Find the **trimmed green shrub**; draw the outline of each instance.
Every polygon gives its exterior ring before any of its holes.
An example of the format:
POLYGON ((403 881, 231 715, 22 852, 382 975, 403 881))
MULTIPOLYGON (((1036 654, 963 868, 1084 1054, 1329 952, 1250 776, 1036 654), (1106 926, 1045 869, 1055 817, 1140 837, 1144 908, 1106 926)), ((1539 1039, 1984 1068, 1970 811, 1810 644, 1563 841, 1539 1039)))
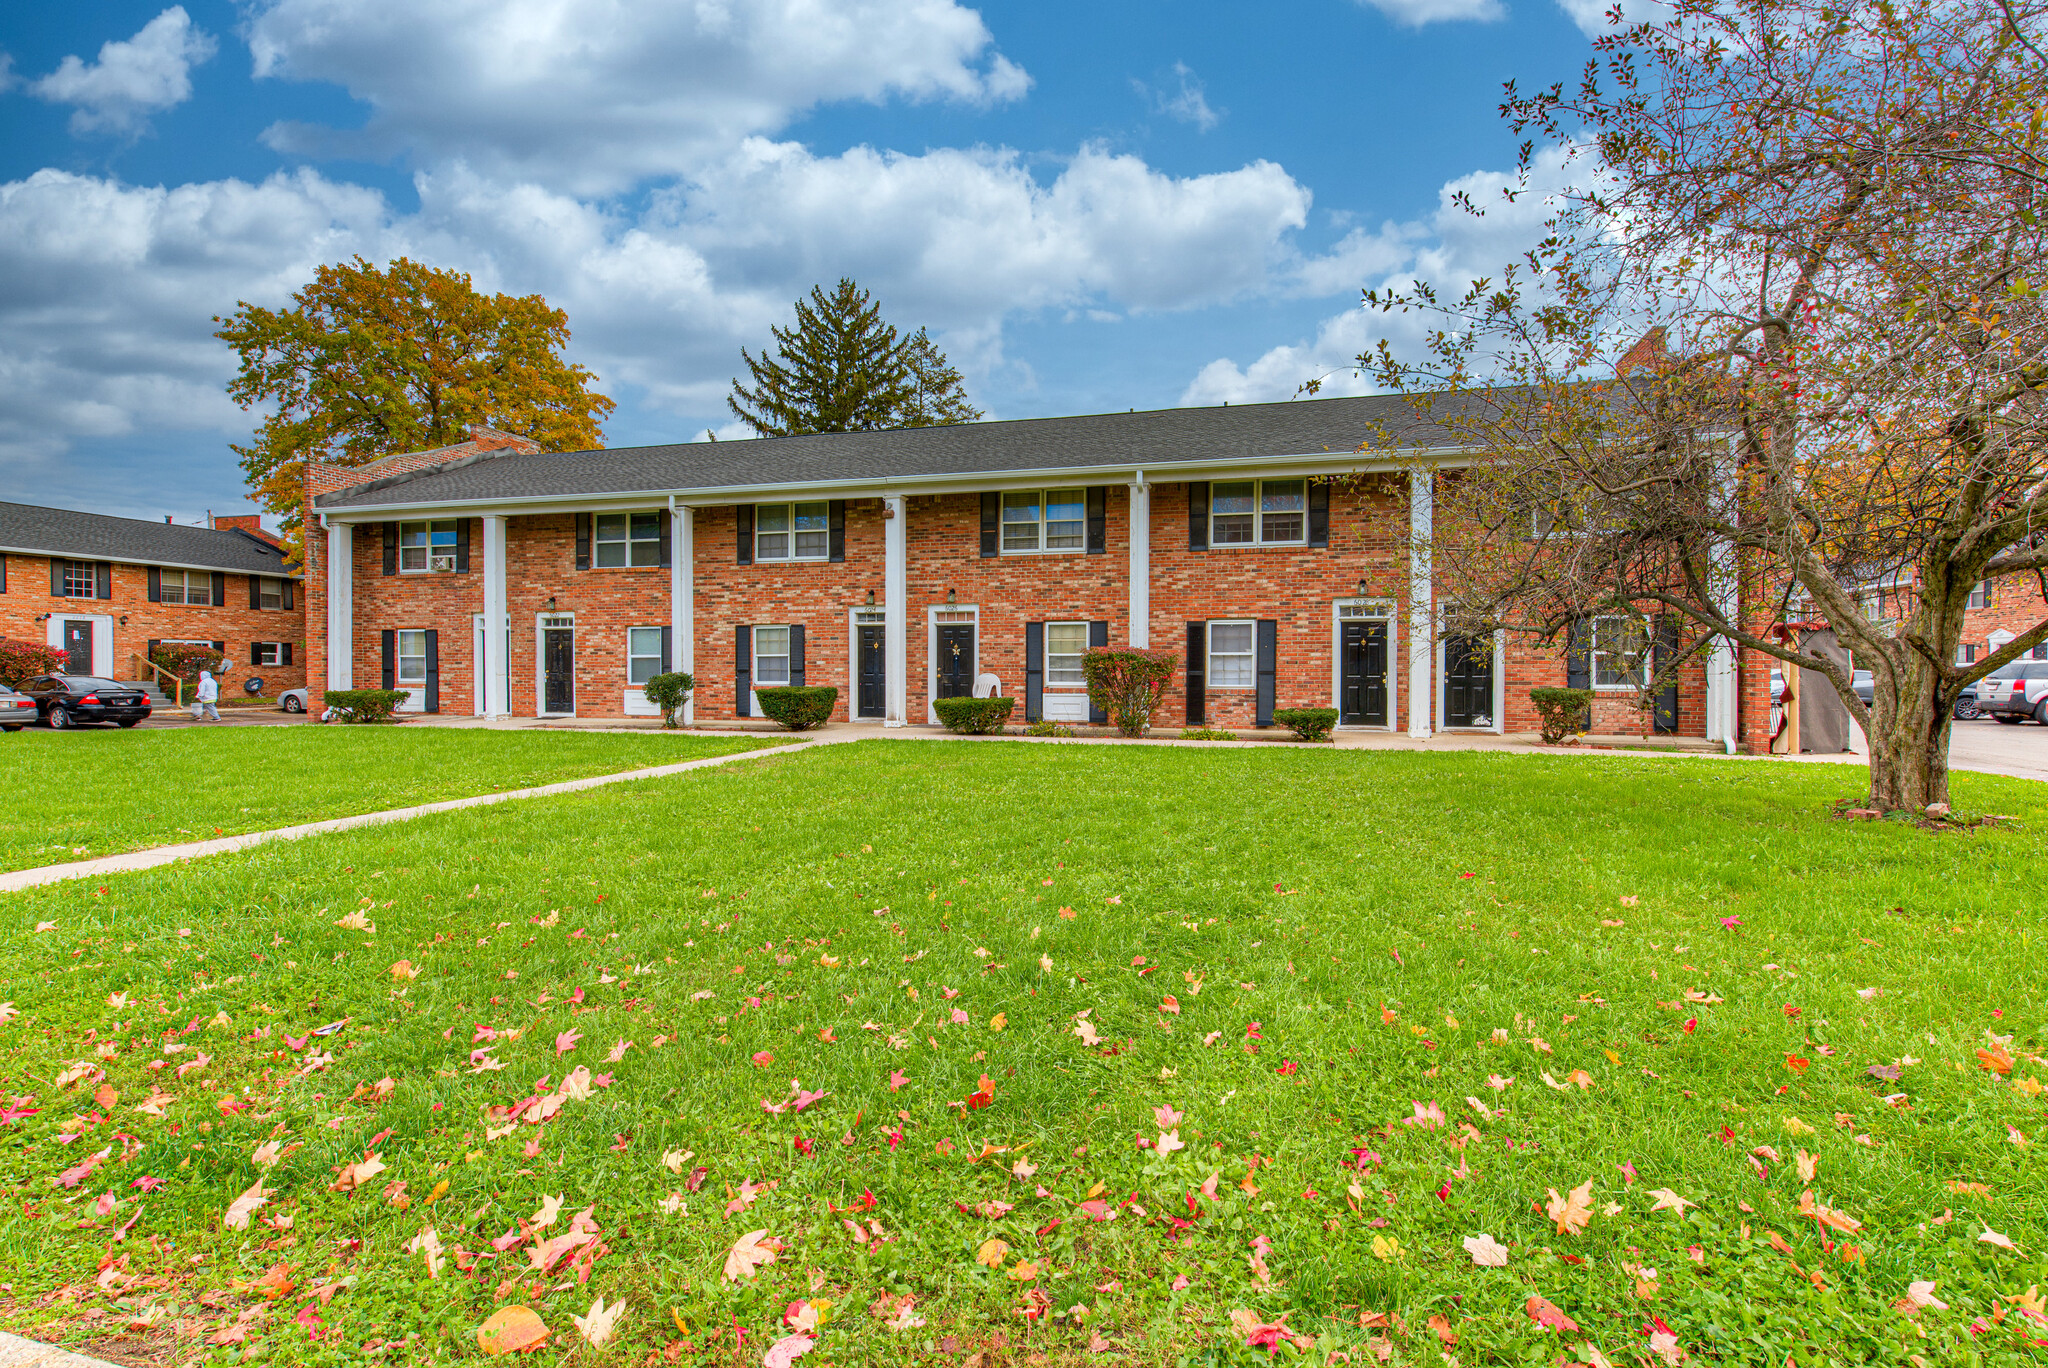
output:
POLYGON ((754 693, 765 715, 791 731, 800 731, 815 728, 830 720, 836 705, 838 691, 835 687, 817 686, 784 686, 756 689, 754 693))
POLYGON ((1207 727, 1186 727, 1179 734, 1179 739, 1188 740, 1221 741, 1233 741, 1238 739, 1234 733, 1227 730, 1207 727))
POLYGON ((649 703, 661 708, 664 728, 677 727, 676 715, 688 701, 694 686, 693 676, 686 672, 670 672, 655 675, 644 684, 644 694, 649 703))
POLYGON ((1082 659, 1091 704, 1125 737, 1138 737, 1146 735, 1180 660, 1176 652, 1124 647, 1094 647, 1085 652, 1082 659))
POLYGON ((1071 726, 1041 718, 1024 728, 1024 735, 1035 737, 1057 737, 1072 738, 1075 734, 1071 726))
POLYGON ((933 707, 943 725, 956 734, 999 734, 1013 711, 1014 699, 1005 697, 976 698, 968 697, 934 699, 933 707))
POLYGON ((1590 704, 1594 696, 1593 690, 1556 687, 1538 687, 1530 690, 1529 696, 1538 713, 1541 739, 1546 744, 1557 744, 1574 731, 1582 732, 1590 726, 1590 704))
POLYGON ((1327 740, 1339 716, 1337 709, 1312 707, 1276 710, 1272 715, 1275 721, 1293 731, 1298 738, 1305 741, 1327 740))
POLYGON ((411 690, 360 689, 348 690, 327 689, 324 693, 325 705, 337 713, 337 721, 364 724, 388 722, 399 705, 409 698, 411 690))

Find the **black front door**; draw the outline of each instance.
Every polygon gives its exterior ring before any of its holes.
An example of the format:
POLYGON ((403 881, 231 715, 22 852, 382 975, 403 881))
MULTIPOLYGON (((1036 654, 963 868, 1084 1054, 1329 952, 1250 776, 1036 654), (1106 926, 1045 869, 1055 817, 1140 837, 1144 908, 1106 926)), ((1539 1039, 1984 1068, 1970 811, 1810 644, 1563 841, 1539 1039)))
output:
POLYGON ((96 673, 93 648, 93 623, 88 620, 65 620, 63 626, 63 649, 66 653, 65 673, 73 675, 91 675, 96 673))
POLYGON ((858 629, 858 684, 857 715, 861 717, 884 717, 886 713, 885 627, 880 625, 860 625, 858 629))
POLYGON ((568 715, 574 711, 573 656, 573 628, 547 628, 543 634, 544 695, 543 712, 568 715))
POLYGON ((1444 640, 1445 727, 1493 726, 1493 654, 1491 642, 1484 638, 1447 636, 1444 640))
POLYGON ((1341 719, 1345 724, 1387 725, 1387 654, 1388 626, 1380 622, 1346 622, 1342 624, 1341 667, 1341 719))
POLYGON ((937 698, 971 697, 975 670, 974 626, 970 624, 940 625, 937 630, 937 698))

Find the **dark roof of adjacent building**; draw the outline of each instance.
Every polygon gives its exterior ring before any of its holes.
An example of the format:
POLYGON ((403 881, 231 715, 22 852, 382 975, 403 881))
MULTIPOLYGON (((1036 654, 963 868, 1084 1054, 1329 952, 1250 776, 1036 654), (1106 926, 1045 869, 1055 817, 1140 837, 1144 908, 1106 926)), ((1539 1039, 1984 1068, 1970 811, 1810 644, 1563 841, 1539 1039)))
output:
POLYGON ((298 568, 287 564, 284 551, 264 539, 238 529, 202 528, 0 501, 0 551, 46 555, 79 560, 101 560, 272 576, 297 576, 298 568))
MULTIPOLYGON (((488 453, 367 482, 317 497, 317 507, 348 507, 557 497, 934 478, 1104 467, 1139 469, 1284 456, 1350 453, 1365 444, 1413 449, 1459 445, 1458 434, 1418 414, 1411 401, 1394 395, 1103 414, 731 441, 685 443, 562 453, 488 453)), ((1478 391, 1438 397, 1438 412, 1483 402, 1478 391)))

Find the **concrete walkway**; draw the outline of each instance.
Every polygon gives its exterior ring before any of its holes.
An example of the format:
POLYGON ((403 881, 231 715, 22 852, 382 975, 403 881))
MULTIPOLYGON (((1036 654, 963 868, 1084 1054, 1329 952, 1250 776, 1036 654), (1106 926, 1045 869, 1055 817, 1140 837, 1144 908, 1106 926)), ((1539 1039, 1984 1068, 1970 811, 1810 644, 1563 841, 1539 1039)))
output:
POLYGON ((115 1368, 104 1360, 88 1357, 34 1340, 0 1332, 0 1368, 115 1368))
POLYGON ((819 742, 792 737, 790 744, 531 787, 436 802, 194 842, 148 848, 124 854, 27 869, 0 874, 0 892, 16 891, 65 880, 144 870, 179 861, 247 849, 271 842, 408 820, 435 813, 460 810, 516 800, 576 792, 624 782, 663 777, 736 762, 809 749, 819 742))

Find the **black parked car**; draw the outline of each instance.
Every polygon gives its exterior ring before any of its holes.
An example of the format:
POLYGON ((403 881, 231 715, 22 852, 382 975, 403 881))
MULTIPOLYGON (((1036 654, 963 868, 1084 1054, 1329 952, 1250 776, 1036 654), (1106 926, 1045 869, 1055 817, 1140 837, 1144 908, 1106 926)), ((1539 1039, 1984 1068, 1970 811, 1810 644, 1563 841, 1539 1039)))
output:
POLYGON ((7 732, 17 731, 29 723, 37 720, 38 714, 36 702, 5 685, 0 685, 0 730, 7 732))
POLYGON ((21 691, 35 701, 40 719, 55 729, 87 723, 112 722, 126 729, 151 715, 149 697, 134 685, 92 676, 47 675, 28 680, 21 691))

